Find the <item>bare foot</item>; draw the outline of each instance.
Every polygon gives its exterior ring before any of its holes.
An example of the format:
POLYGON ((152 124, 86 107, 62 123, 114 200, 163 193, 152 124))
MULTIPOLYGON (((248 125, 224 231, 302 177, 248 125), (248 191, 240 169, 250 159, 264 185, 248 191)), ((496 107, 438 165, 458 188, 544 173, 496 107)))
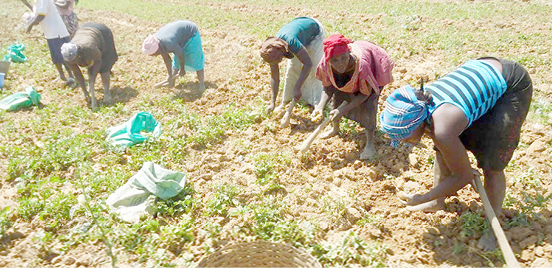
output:
POLYGON ((284 105, 282 104, 278 106, 273 110, 274 114, 280 116, 280 114, 284 109, 284 105))
POLYGON ((497 244, 497 240, 493 232, 491 231, 489 231, 481 237, 479 241, 477 247, 485 251, 491 251, 497 248, 498 242, 497 244))
POLYGON ((91 107, 93 111, 96 111, 97 109, 97 104, 95 99, 93 97, 91 100, 91 107))
POLYGON ((439 204, 437 200, 432 200, 432 201, 413 206, 407 206, 406 209, 410 211, 421 211, 429 213, 433 213, 443 209, 444 208, 443 206, 439 204))
POLYGON ((270 104, 266 109, 265 112, 268 114, 272 113, 274 110, 274 105, 270 104))
POLYGON ((338 134, 338 130, 334 128, 332 128, 332 130, 322 133, 320 136, 321 139, 324 139, 332 137, 338 134))
POLYGON ((281 128, 285 128, 289 126, 290 122, 290 119, 291 115, 287 114, 285 114, 283 118, 282 118, 280 122, 280 126, 281 128))
POLYGON ((112 100, 111 94, 106 94, 108 95, 104 95, 103 102, 106 103, 111 103, 113 99, 112 100))
POLYGON ((369 145, 367 144, 363 150, 360 156, 360 159, 363 160, 369 159, 376 155, 376 151, 373 144, 369 145))

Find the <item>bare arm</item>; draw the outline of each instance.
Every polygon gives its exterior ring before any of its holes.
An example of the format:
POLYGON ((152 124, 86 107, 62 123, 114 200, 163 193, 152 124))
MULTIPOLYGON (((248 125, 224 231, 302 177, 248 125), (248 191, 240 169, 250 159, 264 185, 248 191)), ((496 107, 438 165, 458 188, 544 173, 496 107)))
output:
POLYGON ((32 4, 31 6, 29 2, 25 0, 21 0, 22 3, 30 9, 32 10, 33 9, 32 4))
POLYGON ((156 86, 167 83, 168 86, 170 87, 174 87, 175 79, 174 78, 172 67, 172 60, 169 54, 166 52, 162 50, 161 49, 160 55, 161 53, 164 62, 166 66, 168 75, 167 78, 167 80, 156 85, 156 86))
POLYGON ((335 117, 338 118, 339 118, 347 114, 353 109, 356 107, 357 107, 362 103, 366 101, 370 96, 371 95, 366 95, 359 93, 361 94, 357 94, 354 98, 353 97, 351 102, 341 109, 340 110, 339 114, 335 117))
POLYGON ((295 100, 298 101, 302 95, 301 90, 302 86, 304 82, 311 70, 312 66, 313 65, 309 55, 305 47, 302 47, 296 55, 298 58, 303 64, 303 66, 301 72, 297 81, 294 88, 293 95, 295 100))
POLYGON ((436 110, 432 116, 434 128, 434 132, 432 138, 435 144, 439 150, 446 165, 449 169, 451 173, 450 177, 445 179, 428 193, 416 197, 407 205, 415 205, 428 202, 435 199, 452 195, 467 184, 471 182, 473 178, 473 174, 467 152, 459 137, 464 130, 467 124, 467 119, 463 112, 458 108, 450 104, 444 104, 436 110))
POLYGON ((79 67, 75 64, 67 62, 76 79, 77 82, 85 94, 86 96, 86 87, 83 75, 79 67))
POLYGON ((44 15, 36 15, 27 26, 26 28, 26 32, 29 33, 33 27, 41 22, 45 17, 44 15))
POLYGON ((179 48, 174 51, 175 55, 178 59, 180 64, 180 68, 179 73, 180 76, 184 76, 185 74, 185 58, 183 53, 183 49, 181 48, 179 48))
POLYGON ((321 94, 321 97, 320 102, 316 105, 315 110, 319 110, 322 111, 331 97, 333 96, 333 93, 335 89, 333 86, 328 86, 327 88, 326 86, 321 94))
POLYGON ((271 102, 268 109, 270 113, 273 109, 274 109, 276 100, 278 94, 280 81, 279 80, 279 67, 278 63, 272 63, 274 64, 270 64, 271 74, 271 89, 272 91, 271 102))

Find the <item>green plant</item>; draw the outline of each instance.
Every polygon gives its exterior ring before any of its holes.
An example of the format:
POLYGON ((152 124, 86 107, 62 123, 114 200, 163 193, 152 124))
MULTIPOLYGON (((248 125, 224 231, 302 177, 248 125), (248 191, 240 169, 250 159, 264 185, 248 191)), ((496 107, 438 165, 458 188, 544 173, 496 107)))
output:
POLYGON ((476 234, 481 234, 485 230, 489 229, 489 223, 480 215, 476 213, 470 211, 466 211, 461 215, 459 220, 461 229, 460 236, 470 237, 476 234))
POLYGON ((286 167, 291 163, 291 156, 287 153, 277 152, 279 153, 261 153, 254 156, 253 159, 255 163, 257 178, 257 182, 262 185, 264 185, 275 180, 277 176, 277 171, 286 167))
POLYGON ((236 198, 243 190, 237 186, 226 184, 221 183, 214 186, 215 191, 215 195, 210 198, 207 202, 206 207, 206 215, 211 216, 216 215, 227 216, 228 212, 231 207, 235 207, 240 203, 236 198))
POLYGON ((386 267, 387 251, 388 246, 380 243, 381 242, 376 242, 369 244, 362 240, 354 232, 350 231, 343 236, 338 244, 334 245, 325 245, 317 244, 312 247, 314 255, 318 257, 319 261, 324 264, 333 264, 339 266, 348 266, 355 263, 358 263, 363 266, 376 267, 386 267))
POLYGON ((379 228, 382 227, 382 222, 383 216, 379 215, 374 215, 367 213, 355 223, 358 225, 365 225, 367 224, 372 225, 379 228))
POLYGON ((6 233, 13 225, 10 219, 11 213, 10 207, 5 207, 0 210, 0 240, 2 240, 6 234, 6 233))

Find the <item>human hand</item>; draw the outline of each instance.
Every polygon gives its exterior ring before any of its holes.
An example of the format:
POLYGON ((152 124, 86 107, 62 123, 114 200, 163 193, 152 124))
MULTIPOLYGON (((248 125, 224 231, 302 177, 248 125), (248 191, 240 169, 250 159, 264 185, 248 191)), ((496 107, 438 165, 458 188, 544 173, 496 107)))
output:
POLYGON ((330 111, 330 115, 334 120, 339 119, 343 116, 343 112, 338 108, 339 109, 332 109, 334 110, 330 111))
POLYGON ((417 194, 413 194, 402 192, 400 192, 397 194, 401 203, 407 206, 415 206, 421 204, 422 204, 421 195, 417 194))
POLYGON ((165 80, 156 84, 154 87, 156 88, 167 87, 174 87, 174 85, 176 77, 174 75, 173 77, 169 77, 165 80))
POLYGON ((315 108, 311 115, 311 121, 316 122, 320 121, 322 118, 323 117, 323 113, 322 109, 315 108))

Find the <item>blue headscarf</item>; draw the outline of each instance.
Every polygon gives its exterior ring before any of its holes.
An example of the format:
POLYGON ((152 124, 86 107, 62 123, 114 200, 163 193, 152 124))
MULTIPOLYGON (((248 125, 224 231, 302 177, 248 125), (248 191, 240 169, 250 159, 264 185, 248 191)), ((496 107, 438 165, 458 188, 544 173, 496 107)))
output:
POLYGON ((385 104, 385 108, 381 116, 381 123, 382 129, 391 139, 391 144, 394 148, 398 146, 398 141, 408 137, 417 127, 419 127, 428 116, 428 104, 424 101, 418 99, 415 93, 415 89, 408 85, 406 85, 392 92, 387 98, 385 104))

